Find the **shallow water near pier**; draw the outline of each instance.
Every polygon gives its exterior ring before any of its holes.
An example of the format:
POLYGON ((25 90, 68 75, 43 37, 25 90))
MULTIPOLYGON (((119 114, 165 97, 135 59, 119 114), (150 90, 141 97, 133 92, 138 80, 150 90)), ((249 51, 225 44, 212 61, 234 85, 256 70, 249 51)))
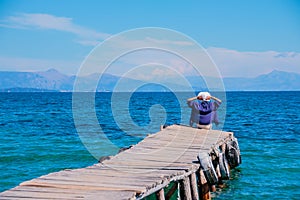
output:
MULTIPOLYGON (((226 187, 213 194, 213 199, 300 199, 300 182, 299 178, 300 172, 299 148, 300 140, 300 92, 227 92, 227 100, 226 117, 222 124, 225 131, 232 131, 238 139, 242 154, 242 165, 232 172, 232 179, 226 183, 226 187)), ((0 192, 16 186, 22 182, 52 172, 68 168, 78 168, 88 166, 97 162, 82 143, 77 133, 74 123, 72 109, 72 93, 0 93, 0 128, 1 146, 0 165, 1 169, 0 178, 0 192)), ((131 119, 139 129, 127 132, 120 128, 111 110, 111 93, 97 93, 95 100, 95 109, 98 121, 103 131, 109 140, 117 148, 125 147, 137 143, 149 134, 159 131, 159 122, 166 120, 165 124, 188 124, 190 111, 187 106, 180 109, 188 96, 182 93, 180 100, 173 93, 134 93, 130 99, 129 104, 119 106, 119 120, 122 120, 123 112, 123 106, 127 107, 131 119), (152 120, 153 126, 148 126, 152 120), (152 109, 152 105, 159 105, 152 109)), ((111 155, 117 152, 112 149, 107 149, 103 144, 100 149, 100 155, 111 155)), ((90 117, 88 113, 82 113, 86 118, 90 117)), ((222 106, 219 111, 226 110, 222 106)), ((119 94, 121 99, 124 94, 119 94)))

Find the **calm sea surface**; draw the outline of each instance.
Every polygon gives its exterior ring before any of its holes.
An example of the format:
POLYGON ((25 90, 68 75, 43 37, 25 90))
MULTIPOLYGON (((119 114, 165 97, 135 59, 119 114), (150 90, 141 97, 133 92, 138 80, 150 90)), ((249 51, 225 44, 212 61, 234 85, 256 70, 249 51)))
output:
MULTIPOLYGON (((300 199, 300 155, 299 151, 300 139, 300 92, 228 92, 226 114, 223 126, 223 130, 234 132, 239 141, 243 162, 233 173, 233 177, 224 189, 213 194, 214 199, 300 199)), ((81 168, 98 162, 89 152, 79 138, 73 119, 72 106, 72 93, 0 93, 0 170, 0 192, 12 188, 24 181, 52 172, 68 168, 81 168)), ((119 105, 114 106, 115 111, 111 112, 110 93, 98 93, 95 99, 95 113, 102 130, 111 143, 117 148, 123 147, 135 144, 144 138, 149 133, 158 132, 160 120, 164 121, 168 124, 187 124, 190 112, 189 107, 179 108, 189 96, 181 95, 180 99, 171 93, 134 93, 131 97, 129 102, 121 102, 123 93, 119 95, 120 99, 119 105), (130 132, 130 122, 126 133, 126 125, 118 123, 125 120, 127 111, 134 124, 140 128, 130 132), (124 105, 128 109, 123 109, 124 105), (113 117, 117 114, 117 118, 113 117)), ((114 150, 102 144, 99 155, 108 155, 116 153, 114 150)), ((83 103, 82 114, 87 121, 91 115, 85 111, 83 103)), ((220 111, 225 110, 225 103, 220 111)))

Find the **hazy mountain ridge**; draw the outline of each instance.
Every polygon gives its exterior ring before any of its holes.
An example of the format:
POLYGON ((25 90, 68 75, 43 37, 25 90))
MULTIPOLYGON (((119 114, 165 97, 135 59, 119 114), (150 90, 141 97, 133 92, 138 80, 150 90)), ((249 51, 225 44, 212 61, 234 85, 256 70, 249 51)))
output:
POLYGON ((225 78, 223 79, 226 90, 237 91, 242 91, 240 90, 249 91, 285 91, 300 90, 300 74, 275 70, 271 72, 270 73, 261 75, 254 78, 225 78))
MULTIPOLYGON (((115 86, 118 81, 122 80, 121 91, 131 91, 137 85, 144 85, 148 82, 127 78, 123 78, 109 74, 102 74, 100 82, 98 80, 101 74, 93 74, 83 77, 69 76, 61 73, 54 69, 48 69, 50 70, 39 72, 20 72, 0 71, 0 91, 73 91, 73 87, 75 80, 79 83, 76 91, 93 91, 92 89, 97 85, 97 91, 115 91, 115 86)), ((254 78, 241 78, 235 77, 223 79, 224 85, 227 91, 283 91, 300 90, 300 74, 275 70, 270 73, 261 75, 254 78)), ((206 90, 207 88, 204 78, 196 76, 188 76, 186 78, 192 86, 194 90, 206 90)), ((166 88, 155 84, 151 84, 146 87, 142 86, 144 91, 166 91, 166 88)), ((173 86, 171 87, 185 90, 180 83, 172 83, 165 84, 173 86)), ((206 77, 205 79, 212 83, 217 78, 206 77)))
POLYGON ((37 89, 56 90, 72 90, 73 86, 72 76, 69 76, 62 74, 56 70, 52 69, 49 70, 44 72, 10 72, 8 71, 0 72, 0 89, 19 88, 33 88, 37 89))

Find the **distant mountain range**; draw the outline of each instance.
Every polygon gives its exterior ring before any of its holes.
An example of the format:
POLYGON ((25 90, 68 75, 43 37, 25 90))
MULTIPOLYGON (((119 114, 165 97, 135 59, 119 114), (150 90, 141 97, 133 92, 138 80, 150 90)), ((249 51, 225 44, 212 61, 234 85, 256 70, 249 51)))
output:
POLYGON ((254 78, 224 78, 224 82, 227 89, 227 90, 231 90, 236 91, 236 90, 257 91, 287 91, 300 90, 300 74, 296 73, 287 72, 275 70, 270 73, 261 75, 254 78))
MULTIPOLYGON (((0 92, 36 92, 73 91, 73 86, 76 76, 69 76, 61 73, 54 69, 49 69, 51 70, 39 72, 18 72, 0 71, 0 92)), ((300 74, 275 70, 270 73, 258 76, 254 78, 239 78, 235 77, 223 79, 226 91, 285 91, 300 90, 300 74)), ((77 80, 80 86, 77 90, 84 91, 92 91, 90 86, 97 85, 97 91, 113 91, 116 84, 121 78, 117 76, 109 74, 103 74, 99 84, 98 81, 100 74, 93 74, 83 77, 78 77, 77 80)), ((124 86, 122 91, 129 91, 137 85, 144 85, 139 91, 168 91, 168 89, 156 84, 151 84, 145 85, 147 83, 142 81, 128 78, 122 78, 122 84, 124 86)), ((193 89, 198 91, 207 89, 204 79, 202 77, 192 76, 185 77, 190 83, 192 85, 193 89)), ((183 88, 178 81, 171 81, 165 85, 168 85, 179 90, 183 88)), ((213 80, 215 78, 207 77, 205 79, 213 80)))

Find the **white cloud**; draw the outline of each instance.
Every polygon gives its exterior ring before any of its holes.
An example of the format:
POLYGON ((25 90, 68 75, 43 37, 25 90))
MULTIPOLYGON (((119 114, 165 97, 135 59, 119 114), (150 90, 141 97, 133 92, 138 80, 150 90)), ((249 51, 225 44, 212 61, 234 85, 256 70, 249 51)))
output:
MULTIPOLYGON (((244 52, 222 48, 209 47, 211 48, 206 49, 211 58, 215 63, 220 72, 222 77, 253 77, 276 70, 300 73, 300 53, 294 52, 278 52, 274 51, 258 52, 244 52)), ((147 50, 142 50, 144 51, 137 52, 127 55, 119 60, 121 62, 115 69, 116 72, 123 65, 122 71, 126 70, 131 67, 126 68, 124 63, 130 66, 140 65, 144 63, 149 63, 153 62, 172 67, 174 69, 185 76, 190 75, 195 75, 195 72, 189 63, 188 63, 181 58, 164 52, 147 50)), ((194 57, 198 56, 192 49, 188 49, 190 55, 194 57)), ((153 71, 152 76, 157 76, 153 71)))
MULTIPOLYGON (((200 64, 200 74, 207 76, 218 76, 218 73, 213 72, 211 73, 213 67, 208 61, 206 54, 198 50, 196 45, 190 45, 189 41, 185 42, 180 38, 174 39, 163 38, 163 36, 157 38, 147 37, 142 38, 138 37, 134 38, 117 36, 117 39, 113 38, 113 42, 106 46, 107 50, 99 54, 95 55, 96 62, 100 65, 105 66, 105 62, 101 64, 100 56, 96 55, 107 55, 108 58, 113 54, 117 56, 119 55, 114 53, 120 49, 127 49, 132 51, 129 54, 123 55, 116 60, 109 68, 109 72, 115 74, 120 75, 126 72, 132 67, 149 63, 156 63, 171 67, 184 75, 197 75, 193 67, 181 57, 171 53, 170 49, 176 52, 184 52, 185 55, 189 55, 189 60, 201 60, 196 64, 200 64), (151 49, 151 47, 160 47, 158 48, 151 49)), ((253 77, 270 72, 276 69, 279 70, 300 73, 300 53, 296 52, 278 52, 274 51, 258 52, 244 52, 222 48, 211 47, 206 49, 207 52, 216 65, 221 74, 222 77, 253 77)), ((98 70, 96 66, 94 70, 98 70)))
POLYGON ((300 73, 300 53, 296 52, 278 52, 274 51, 256 52, 242 52, 228 49, 211 47, 207 49, 207 50, 218 67, 221 72, 222 76, 227 77, 253 77, 257 76, 261 74, 268 73, 275 69, 285 71, 300 73))
POLYGON ((148 37, 146 37, 146 41, 149 41, 151 43, 156 43, 163 44, 174 45, 187 46, 191 46, 195 44, 189 41, 180 41, 164 40, 160 40, 148 37))
POLYGON ((12 28, 19 29, 41 29, 54 30, 72 33, 81 39, 77 42, 84 45, 95 45, 95 41, 103 40, 110 36, 109 34, 97 32, 97 31, 78 25, 73 22, 72 18, 63 17, 59 17, 52 15, 40 13, 20 13, 16 15, 11 16, 4 20, 0 21, 0 27, 12 28))

